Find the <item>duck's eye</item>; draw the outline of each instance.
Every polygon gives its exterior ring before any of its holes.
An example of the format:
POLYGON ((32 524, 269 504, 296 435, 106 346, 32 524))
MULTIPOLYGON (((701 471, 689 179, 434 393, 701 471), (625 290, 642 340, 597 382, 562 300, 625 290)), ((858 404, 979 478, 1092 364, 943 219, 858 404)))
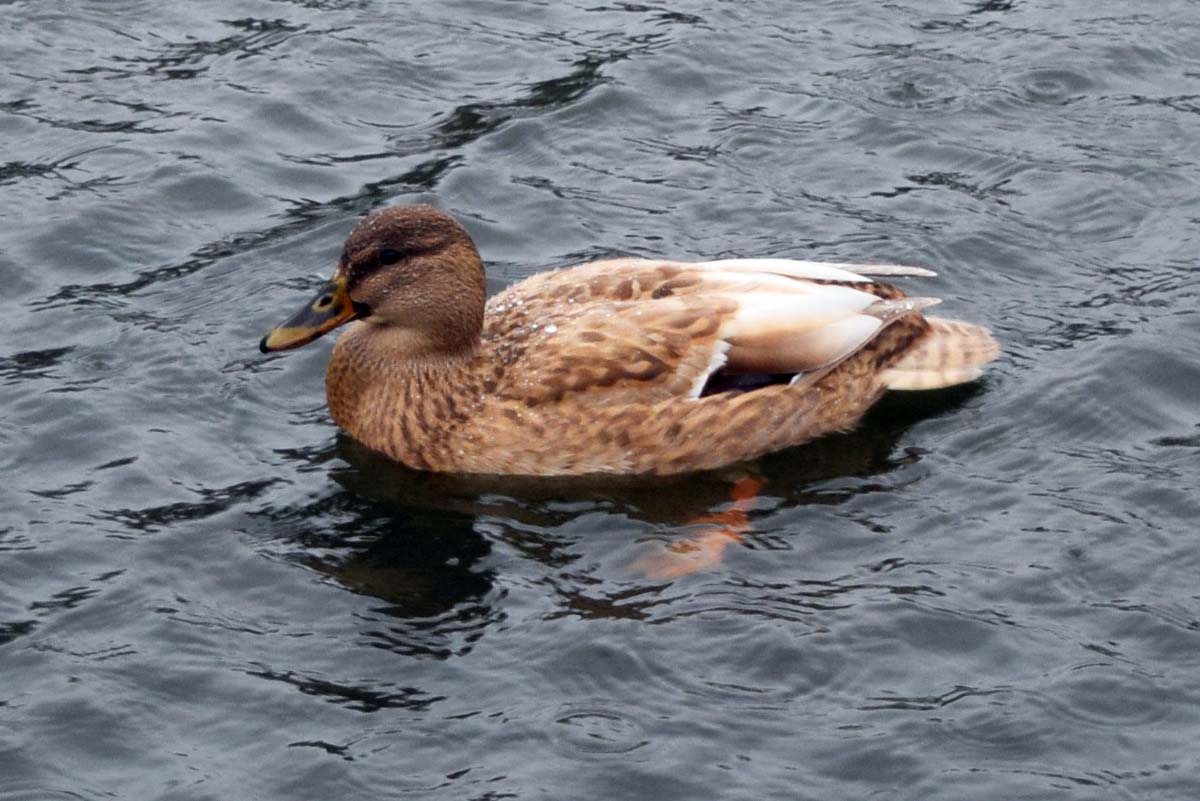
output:
POLYGON ((401 258, 401 253, 394 249, 388 248, 379 252, 378 257, 379 264, 388 265, 398 262, 401 258))

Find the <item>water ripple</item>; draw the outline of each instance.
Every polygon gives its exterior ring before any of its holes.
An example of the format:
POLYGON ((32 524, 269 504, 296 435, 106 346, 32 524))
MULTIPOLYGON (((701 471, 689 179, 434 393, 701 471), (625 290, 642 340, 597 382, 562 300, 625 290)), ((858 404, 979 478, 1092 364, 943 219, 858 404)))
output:
POLYGON ((289 671, 281 672, 261 667, 245 671, 247 675, 290 685, 306 695, 315 696, 360 712, 376 712, 383 709, 400 708, 416 711, 425 711, 444 698, 432 697, 413 687, 383 688, 341 683, 322 678, 301 676, 289 671))
POLYGON ((635 710, 623 709, 620 702, 593 699, 587 701, 573 702, 563 705, 549 714, 553 725, 558 727, 553 738, 556 749, 567 756, 585 759, 629 754, 650 744, 645 726, 639 722, 635 710))

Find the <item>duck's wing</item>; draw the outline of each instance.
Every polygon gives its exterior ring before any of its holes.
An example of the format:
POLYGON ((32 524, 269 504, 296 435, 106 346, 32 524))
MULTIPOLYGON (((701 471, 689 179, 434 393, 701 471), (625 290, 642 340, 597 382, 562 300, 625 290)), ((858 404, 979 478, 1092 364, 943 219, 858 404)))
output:
POLYGON ((531 406, 588 396, 611 402, 651 402, 668 398, 699 398, 714 373, 806 374, 832 367, 868 344, 889 323, 937 301, 905 297, 895 288, 828 265, 786 260, 737 260, 692 264, 623 260, 539 276, 495 300, 489 332, 504 370, 496 391, 531 406))
POLYGON ((891 264, 857 264, 784 259, 731 259, 693 263, 634 258, 618 258, 540 273, 510 288, 494 300, 502 305, 512 300, 534 304, 579 303, 657 299, 674 294, 702 294, 725 288, 736 282, 749 289, 758 284, 765 292, 777 288, 779 279, 794 284, 789 291, 805 291, 795 286, 833 283, 852 286, 886 297, 903 295, 892 286, 874 281, 870 276, 936 276, 924 268, 891 264))
POLYGON ((571 399, 600 398, 609 403, 653 402, 673 397, 698 396, 708 377, 725 363, 728 344, 721 338, 729 319, 737 313, 736 303, 726 298, 707 298, 700 302, 692 298, 650 302, 640 301, 596 302, 532 314, 527 321, 492 339, 497 365, 496 394, 503 398, 523 401, 528 407, 571 399))

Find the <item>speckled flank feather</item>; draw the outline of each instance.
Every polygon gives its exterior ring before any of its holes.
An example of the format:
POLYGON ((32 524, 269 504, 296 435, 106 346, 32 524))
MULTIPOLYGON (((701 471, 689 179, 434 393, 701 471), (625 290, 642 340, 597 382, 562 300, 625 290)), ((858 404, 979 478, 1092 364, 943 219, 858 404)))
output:
POLYGON ((797 444, 853 425, 887 388, 943 386, 973 377, 996 353, 995 342, 978 326, 921 316, 933 299, 909 297, 867 274, 922 275, 928 271, 888 265, 854 267, 775 259, 741 259, 693 264, 639 259, 610 260, 535 275, 492 298, 481 318, 462 306, 482 302, 483 269, 464 231, 449 218, 425 207, 399 207, 374 214, 350 238, 339 272, 351 275, 350 298, 371 316, 353 324, 334 349, 326 380, 331 412, 340 425, 363 443, 415 468, 457 472, 521 474, 674 473, 710 468, 797 444), (419 216, 420 249, 391 265, 374 264, 403 250, 413 213, 419 216), (774 379, 738 383, 738 374, 774 379))
POLYGON ((889 389, 906 390, 922 390, 942 388, 974 380, 981 375, 983 366, 997 357, 999 352, 997 343, 985 329, 973 324, 936 317, 926 317, 931 331, 880 374, 881 379, 889 389))

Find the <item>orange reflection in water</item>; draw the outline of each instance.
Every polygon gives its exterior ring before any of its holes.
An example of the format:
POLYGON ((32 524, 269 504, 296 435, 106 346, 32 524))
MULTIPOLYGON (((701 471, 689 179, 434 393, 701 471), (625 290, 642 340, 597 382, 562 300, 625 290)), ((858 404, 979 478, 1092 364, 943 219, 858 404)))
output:
POLYGON ((641 557, 634 562, 633 568, 651 579, 662 580, 674 579, 719 565, 724 548, 740 541, 749 527, 748 512, 765 482, 757 478, 743 478, 735 483, 731 490, 732 504, 724 511, 689 520, 686 525, 704 527, 701 531, 680 541, 668 545, 663 551, 641 557))

